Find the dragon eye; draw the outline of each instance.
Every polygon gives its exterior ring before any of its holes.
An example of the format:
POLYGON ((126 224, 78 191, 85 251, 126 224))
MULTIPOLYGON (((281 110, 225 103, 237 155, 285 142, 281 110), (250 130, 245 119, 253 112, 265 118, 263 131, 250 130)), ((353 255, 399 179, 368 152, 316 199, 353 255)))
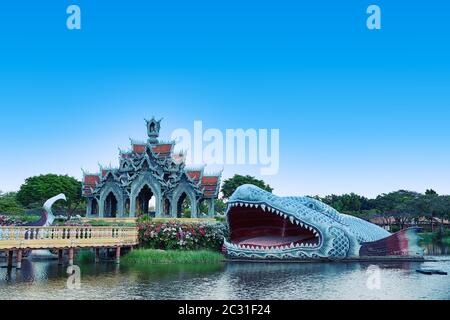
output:
POLYGON ((309 208, 314 209, 315 207, 316 206, 312 203, 309 203, 308 206, 309 208))

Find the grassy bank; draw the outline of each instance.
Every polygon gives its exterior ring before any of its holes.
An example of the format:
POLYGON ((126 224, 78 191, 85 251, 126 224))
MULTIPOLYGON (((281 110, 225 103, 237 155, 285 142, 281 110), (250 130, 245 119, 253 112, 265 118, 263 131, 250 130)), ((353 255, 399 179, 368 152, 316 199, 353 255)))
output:
POLYGON ((134 264, 202 264, 207 263, 209 264, 221 262, 224 258, 221 253, 205 250, 192 251, 172 250, 139 249, 130 252, 122 258, 122 262, 129 265, 134 264))
POLYGON ((446 231, 442 236, 443 237, 439 237, 438 232, 431 232, 419 233, 419 236, 422 238, 421 243, 425 244, 440 243, 448 245, 450 245, 450 231, 446 231))

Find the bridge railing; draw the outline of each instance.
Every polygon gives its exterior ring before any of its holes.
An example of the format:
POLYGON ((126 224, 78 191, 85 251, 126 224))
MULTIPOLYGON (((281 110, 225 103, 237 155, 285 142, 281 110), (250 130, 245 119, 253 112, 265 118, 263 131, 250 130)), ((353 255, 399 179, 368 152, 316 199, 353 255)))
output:
POLYGON ((36 249, 59 248, 84 247, 103 247, 130 246, 138 244, 138 230, 134 227, 81 227, 77 226, 73 227, 61 226, 39 227, 28 227, 0 226, 0 249, 36 249))

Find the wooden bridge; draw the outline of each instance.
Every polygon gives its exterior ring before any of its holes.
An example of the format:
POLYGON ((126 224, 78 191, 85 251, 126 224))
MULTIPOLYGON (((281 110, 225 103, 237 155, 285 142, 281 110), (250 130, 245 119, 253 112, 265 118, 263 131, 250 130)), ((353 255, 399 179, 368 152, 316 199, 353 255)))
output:
POLYGON ((97 262, 99 258, 100 248, 114 248, 116 251, 116 261, 120 262, 120 250, 123 246, 132 248, 138 244, 138 229, 135 227, 94 227, 90 226, 80 227, 55 226, 45 227, 30 227, 0 226, 0 251, 5 251, 7 254, 7 259, 8 267, 12 267, 13 256, 16 255, 16 267, 20 269, 24 251, 27 252, 34 249, 52 249, 58 251, 59 263, 62 265, 64 250, 68 250, 68 255, 69 265, 73 264, 75 249, 82 248, 91 248, 95 249, 97 262))

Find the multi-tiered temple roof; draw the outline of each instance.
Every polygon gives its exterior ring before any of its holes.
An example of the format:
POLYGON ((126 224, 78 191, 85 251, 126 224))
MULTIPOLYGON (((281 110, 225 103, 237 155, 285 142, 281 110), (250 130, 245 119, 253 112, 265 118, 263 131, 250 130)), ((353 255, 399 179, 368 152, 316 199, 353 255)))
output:
POLYGON ((115 168, 111 167, 101 167, 98 173, 84 173, 83 186, 83 194, 88 200, 87 215, 92 216, 133 216, 148 213, 149 206, 147 202, 155 196, 155 216, 180 216, 180 201, 187 197, 191 203, 191 216, 197 216, 199 204, 206 200, 209 205, 209 215, 213 214, 214 208, 214 201, 218 196, 220 185, 221 173, 205 174, 204 167, 196 168, 186 168, 184 154, 174 152, 175 142, 162 142, 158 141, 161 120, 157 122, 154 118, 146 121, 147 125, 148 141, 131 140, 131 148, 127 151, 119 150, 119 166, 115 168))

